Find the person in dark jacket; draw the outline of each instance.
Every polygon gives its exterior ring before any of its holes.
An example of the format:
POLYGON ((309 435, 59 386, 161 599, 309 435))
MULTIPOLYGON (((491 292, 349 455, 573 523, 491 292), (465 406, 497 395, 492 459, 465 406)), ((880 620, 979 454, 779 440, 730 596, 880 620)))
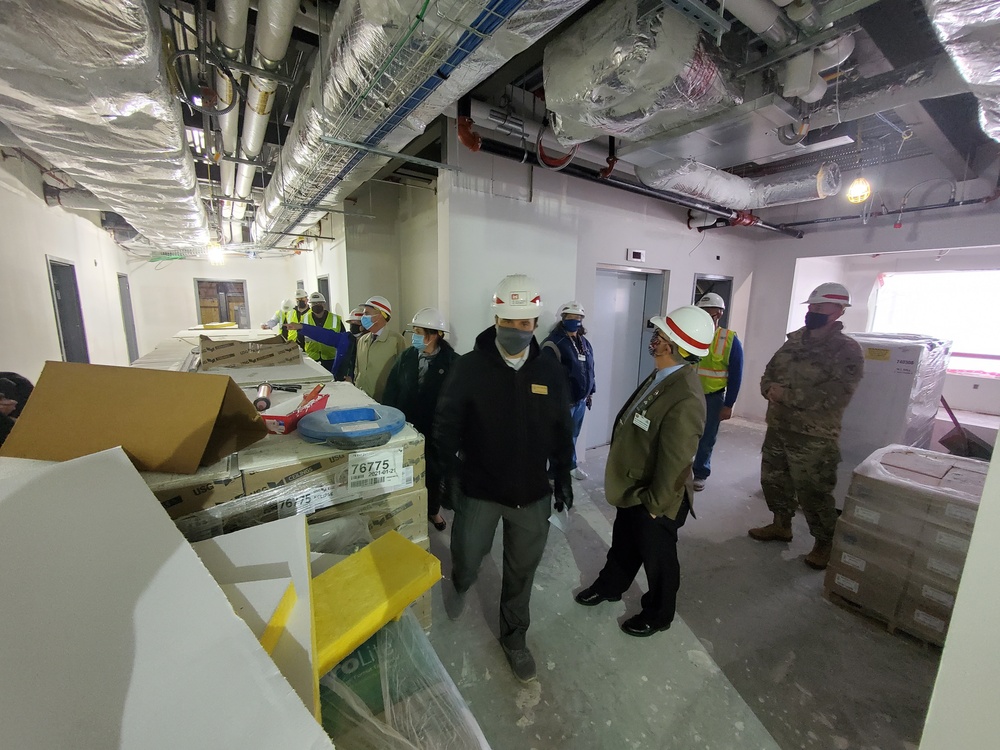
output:
POLYGON ((19 374, 12 372, 0 372, 0 446, 4 442, 12 430, 23 409, 26 402, 33 390, 33 386, 31 382, 19 374))
POLYGON ((553 487, 557 511, 572 505, 571 477, 572 435, 566 378, 557 362, 550 356, 542 357, 534 335, 542 303, 536 284, 523 274, 504 278, 493 297, 495 324, 479 334, 473 351, 460 357, 453 365, 439 398, 434 431, 437 452, 450 487, 455 512, 451 538, 452 582, 444 588, 447 616, 457 620, 464 610, 466 593, 476 580, 481 561, 490 551, 498 522, 503 521, 503 568, 500 601, 500 643, 515 677, 526 682, 536 678, 535 660, 526 644, 531 588, 547 539, 553 487), (548 471, 550 465, 555 482, 550 486, 548 471))
POLYGON ((427 307, 418 311, 412 320, 411 346, 399 356, 389 375, 382 403, 400 409, 409 421, 425 438, 426 482, 428 493, 428 518, 437 530, 444 531, 448 525, 440 513, 441 501, 441 473, 432 435, 434 415, 443 382, 458 355, 444 337, 450 328, 438 310, 427 307))
POLYGON ((586 311, 578 302, 572 301, 562 305, 559 311, 560 319, 541 347, 553 353, 561 364, 568 377, 574 448, 571 475, 578 480, 586 479, 588 475, 578 467, 576 444, 580 434, 585 413, 592 405, 592 398, 596 390, 594 353, 583 326, 586 311))

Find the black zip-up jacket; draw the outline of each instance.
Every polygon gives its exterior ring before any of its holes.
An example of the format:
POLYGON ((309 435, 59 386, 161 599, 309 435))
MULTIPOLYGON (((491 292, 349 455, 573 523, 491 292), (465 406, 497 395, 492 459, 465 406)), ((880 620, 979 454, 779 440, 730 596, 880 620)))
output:
POLYGON ((446 476, 460 478, 462 492, 467 496, 517 508, 551 496, 547 467, 550 461, 557 484, 569 488, 573 444, 566 376, 554 357, 541 357, 539 344, 532 338, 528 359, 518 371, 508 366, 497 349, 495 327, 490 327, 478 335, 473 351, 460 357, 453 365, 439 397, 434 426, 436 449, 446 476))
POLYGON ((389 375, 382 400, 383 404, 400 409, 415 428, 425 436, 429 479, 441 476, 433 445, 432 434, 436 407, 442 386, 458 355, 446 340, 440 340, 438 353, 431 359, 423 384, 419 384, 419 351, 409 346, 397 359, 389 375))

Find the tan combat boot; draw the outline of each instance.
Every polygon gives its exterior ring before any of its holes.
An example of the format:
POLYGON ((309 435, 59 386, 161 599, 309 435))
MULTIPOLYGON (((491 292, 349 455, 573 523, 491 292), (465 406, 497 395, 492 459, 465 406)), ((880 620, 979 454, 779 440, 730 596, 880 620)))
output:
POLYGON ((774 521, 766 526, 749 529, 748 533, 750 537, 758 541, 777 541, 788 542, 792 540, 791 516, 774 513, 774 521))
POLYGON ((827 568, 831 556, 832 546, 832 542, 822 542, 816 539, 812 551, 804 558, 804 562, 810 567, 817 570, 823 570, 827 568))

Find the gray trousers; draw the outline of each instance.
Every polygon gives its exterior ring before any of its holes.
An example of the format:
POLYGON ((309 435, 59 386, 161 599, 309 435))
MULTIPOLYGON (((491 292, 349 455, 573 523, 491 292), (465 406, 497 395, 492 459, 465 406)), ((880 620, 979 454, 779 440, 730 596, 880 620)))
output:
POLYGON ((483 558, 490 553, 498 522, 503 519, 503 559, 502 584, 499 611, 500 641, 507 649, 522 649, 526 647, 525 635, 530 622, 529 601, 535 573, 543 554, 548 534, 551 497, 516 509, 496 503, 462 496, 456 503, 451 535, 452 579, 457 592, 466 592, 475 583, 483 558))

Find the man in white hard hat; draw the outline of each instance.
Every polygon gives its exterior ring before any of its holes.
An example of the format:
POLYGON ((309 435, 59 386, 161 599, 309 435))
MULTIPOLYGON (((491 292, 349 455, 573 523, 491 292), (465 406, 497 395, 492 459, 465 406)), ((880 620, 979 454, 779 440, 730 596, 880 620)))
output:
POLYGON ((280 307, 268 321, 261 325, 261 328, 266 330, 277 328, 281 333, 283 339, 287 340, 291 332, 282 327, 288 322, 288 315, 295 309, 295 303, 293 299, 288 298, 283 300, 280 307))
POLYGON ((704 489, 707 480, 711 473, 711 458, 721 422, 730 419, 742 382, 743 354, 742 346, 734 330, 720 328, 720 322, 725 312, 725 302, 719 294, 708 292, 697 301, 697 307, 705 310, 711 317, 716 327, 710 350, 700 361, 698 371, 705 397, 707 411, 705 429, 698 446, 694 464, 694 488, 696 492, 704 489))
POLYGON ((363 305, 364 312, 361 318, 361 325, 365 333, 358 339, 354 383, 359 388, 377 401, 381 402, 389 374, 397 358, 406 348, 405 342, 400 334, 386 327, 392 315, 391 305, 386 298, 379 296, 372 296, 363 305))
POLYGON ((761 393, 768 400, 767 429, 762 449, 761 484, 768 507, 773 514, 773 523, 749 530, 749 535, 756 540, 788 542, 792 540, 792 520, 797 506, 801 506, 815 541, 813 549, 803 560, 809 567, 821 570, 827 568, 837 517, 833 495, 840 461, 839 438, 843 414, 863 374, 863 354, 859 343, 844 334, 839 319, 850 304, 850 294, 842 284, 830 282, 819 285, 809 297, 804 327, 788 334, 786 341, 770 360, 761 379, 761 393))
POLYGON ((537 284, 521 274, 506 277, 494 292, 492 306, 495 324, 478 334, 473 351, 456 360, 439 398, 434 431, 437 451, 450 489, 454 515, 451 539, 452 576, 444 591, 446 610, 453 621, 462 615, 468 590, 475 583, 482 560, 490 551, 498 523, 503 522, 503 568, 500 601, 500 642, 514 676, 525 682, 536 678, 535 660, 526 642, 532 584, 547 541, 553 492, 557 511, 572 506, 571 476, 572 434, 565 374, 552 356, 540 356, 540 347, 533 337, 543 305, 537 284), (554 491, 549 479, 549 466, 554 476, 554 491))
MULTIPOLYGON (((295 291, 294 298, 295 302, 294 309, 287 314, 284 323, 300 324, 304 322, 309 311, 308 293, 303 287, 298 287, 295 291)), ((300 348, 304 351, 305 337, 300 335, 297 330, 287 329, 287 340, 297 342, 300 348)))
POLYGON ((605 491, 608 502, 617 508, 607 562, 594 583, 576 595, 575 602, 592 608, 606 601, 618 602, 644 566, 650 590, 641 598, 641 611, 621 624, 622 631, 634 637, 646 637, 670 628, 675 612, 680 573, 676 544, 678 532, 692 508, 693 490, 692 460, 705 424, 705 403, 696 369, 697 361, 709 351, 715 323, 705 311, 690 305, 649 321, 655 329, 648 347, 656 368, 634 392, 615 419, 605 474, 605 491))
POLYGON ((586 314, 584 308, 575 300, 562 305, 558 311, 559 321, 542 344, 543 351, 548 350, 557 358, 568 378, 573 429, 574 452, 572 462, 572 476, 580 481, 589 476, 579 467, 576 446, 586 411, 592 404, 592 398, 596 390, 594 352, 583 325, 586 314))
MULTIPOLYGON (((339 316, 328 309, 326 297, 321 292, 313 292, 308 298, 310 309, 300 321, 305 326, 312 326, 337 333, 343 332, 343 325, 339 316)), ((310 336, 308 328, 301 331, 305 337, 304 349, 307 356, 320 363, 323 367, 332 372, 337 356, 337 347, 328 343, 325 336, 314 333, 310 336)))

